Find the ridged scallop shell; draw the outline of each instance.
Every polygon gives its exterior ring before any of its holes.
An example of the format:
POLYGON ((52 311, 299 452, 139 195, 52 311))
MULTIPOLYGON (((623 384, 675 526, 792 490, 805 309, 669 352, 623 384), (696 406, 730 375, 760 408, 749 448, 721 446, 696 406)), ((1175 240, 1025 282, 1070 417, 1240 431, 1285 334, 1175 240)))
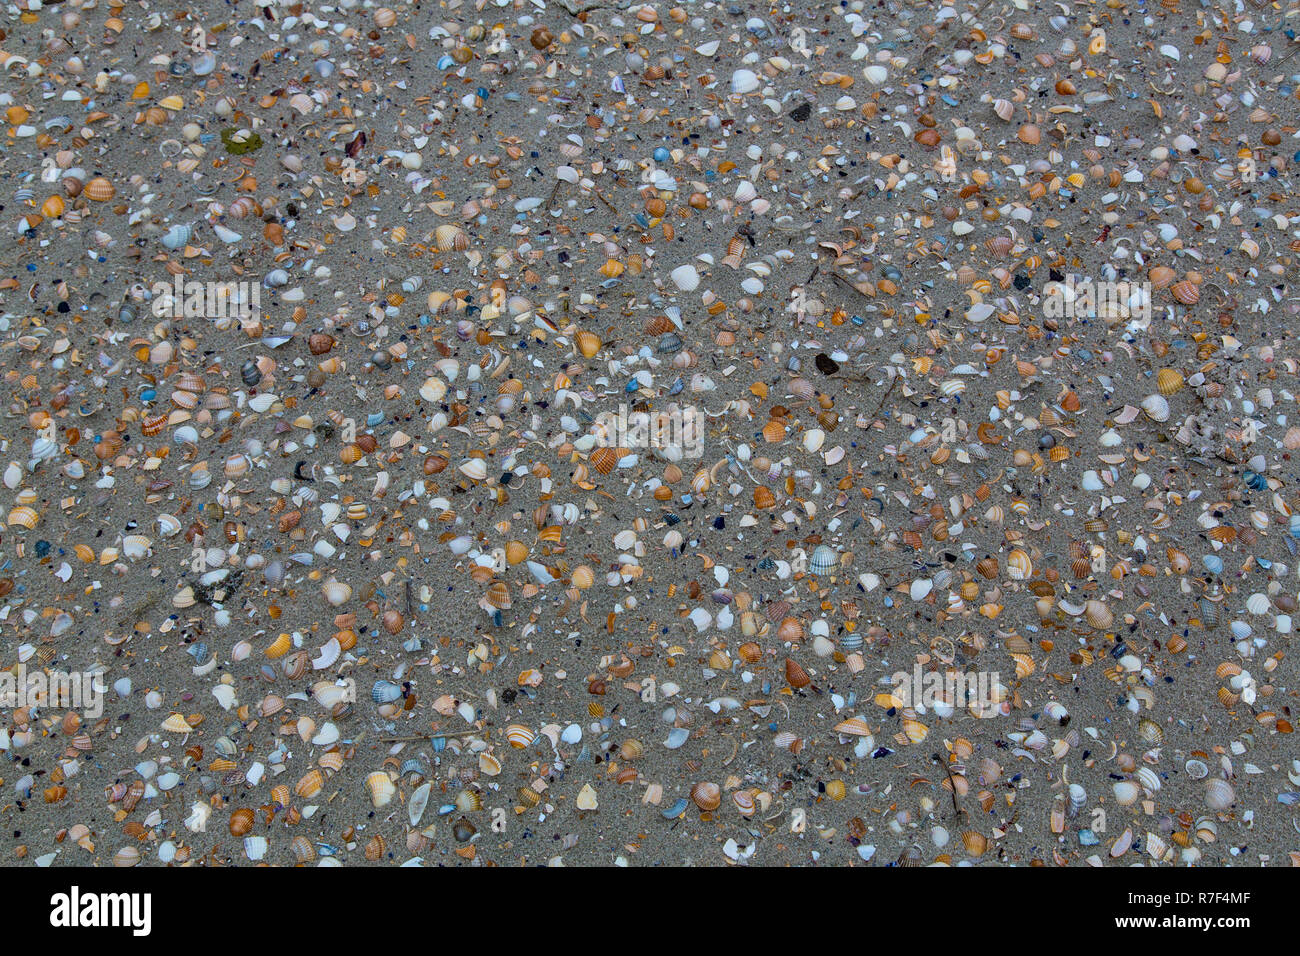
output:
POLYGON ((1008 576, 1013 580, 1026 580, 1032 575, 1033 565, 1028 553, 1021 549, 1015 549, 1007 557, 1007 568, 1008 576))
POLYGON ((317 795, 323 789, 325 778, 320 769, 312 769, 301 775, 294 788, 294 793, 301 798, 309 799, 317 795))
POLYGON ((1184 376, 1175 369, 1163 368, 1158 371, 1156 380, 1158 390, 1162 395, 1169 396, 1175 394, 1184 387, 1184 376))
POLYGON ((872 735, 870 728, 864 719, 860 717, 853 717, 840 722, 835 725, 834 729, 837 733, 848 736, 854 736, 867 737, 872 735))
POLYGON ((439 251, 445 252, 469 250, 469 237, 462 228, 452 224, 443 224, 436 227, 434 235, 435 244, 439 251))
POLYGON ((108 201, 114 197, 116 190, 112 183, 103 177, 95 177, 85 184, 83 191, 88 198, 95 201, 108 201))
POLYGON ((1117 803, 1121 806, 1131 806, 1140 798, 1142 790, 1139 784, 1131 780, 1123 780, 1115 783, 1112 788, 1117 803))
POLYGON ((1150 419, 1158 423, 1167 421, 1170 414, 1170 409, 1168 401, 1163 394, 1153 393, 1142 400, 1141 404, 1144 411, 1150 419))
POLYGON ((690 797, 701 811, 710 812, 720 807, 721 797, 721 789, 716 783, 708 782, 699 782, 692 787, 690 797))
POLYGON ((506 729, 506 738, 512 747, 521 749, 530 746, 536 738, 536 733, 528 727, 516 724, 511 724, 506 729))
POLYGON ((785 663, 785 674, 787 682, 794 688, 799 689, 806 687, 811 683, 811 678, 800 664, 790 658, 786 658, 785 663))
POLYGON ((809 561, 808 567, 813 574, 820 575, 828 574, 839 567, 839 554, 826 545, 819 545, 814 551, 809 561))
POLYGON ((1114 615, 1104 603, 1096 600, 1090 600, 1085 603, 1084 616, 1090 625, 1099 630, 1108 630, 1114 622, 1114 615))
POLYGON ((365 787, 370 797, 373 806, 377 809, 387 806, 392 800, 396 793, 396 787, 386 772, 377 771, 366 776, 365 787))
POLYGON ((1199 286, 1188 280, 1181 280, 1170 287, 1171 294, 1179 303, 1190 306, 1196 304, 1200 298, 1199 286))
POLYGON ((30 530, 36 528, 40 516, 36 510, 27 506, 18 506, 11 509, 8 514, 7 523, 10 526, 24 527, 30 530))
POLYGON ((1208 807, 1217 811, 1224 811, 1231 807, 1236 799, 1235 791, 1227 781, 1219 778, 1207 780, 1205 802, 1208 807))
POLYGON ((329 605, 336 607, 346 603, 352 596, 353 591, 350 585, 344 582, 331 580, 322 587, 322 594, 329 605))
POLYGON ((372 686, 371 699, 378 704, 382 704, 395 702, 403 696, 403 690, 401 685, 395 682, 386 680, 379 680, 372 686))

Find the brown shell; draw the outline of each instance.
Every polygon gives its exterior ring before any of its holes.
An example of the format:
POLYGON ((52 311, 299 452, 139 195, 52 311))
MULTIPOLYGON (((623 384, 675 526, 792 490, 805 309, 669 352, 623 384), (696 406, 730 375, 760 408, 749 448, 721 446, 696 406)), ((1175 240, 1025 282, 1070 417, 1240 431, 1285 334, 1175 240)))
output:
POLYGON ((1173 297, 1180 303, 1186 305, 1194 305, 1200 300, 1200 294, 1198 286, 1189 280, 1183 280, 1171 285, 1170 290, 1173 297))
POLYGON ((229 831, 233 836, 240 837, 248 834, 252 830, 255 823, 255 815, 253 810, 245 807, 236 809, 231 815, 228 825, 229 831))
POLYGON ((333 347, 336 341, 333 336, 326 333, 315 333, 309 336, 308 343, 310 352, 314 355, 319 355, 328 353, 333 347))
POLYGON ((691 798, 702 811, 710 812, 717 809, 721 802, 721 789, 716 783, 708 782, 701 782, 694 785, 691 790, 691 798))
POLYGON ((791 658, 787 658, 785 662, 785 674, 787 682, 793 687, 797 689, 801 689, 811 684, 811 678, 803 668, 791 658))

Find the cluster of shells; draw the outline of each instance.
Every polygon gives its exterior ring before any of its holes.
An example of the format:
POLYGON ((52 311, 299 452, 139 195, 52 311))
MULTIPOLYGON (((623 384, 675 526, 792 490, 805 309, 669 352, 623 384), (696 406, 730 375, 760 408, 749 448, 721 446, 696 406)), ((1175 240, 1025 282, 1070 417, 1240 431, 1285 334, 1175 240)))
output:
POLYGON ((17 264, 0 281, 5 413, 0 431, 0 668, 100 673, 100 714, 48 690, 0 718, 1 785, 24 813, 4 851, 13 861, 119 864, 618 863, 1180 864, 1300 861, 1290 645, 1300 599, 1296 296, 1300 222, 1288 209, 1296 134, 1273 82, 1276 38, 1238 10, 1238 43, 1169 44, 1168 10, 1135 13, 1135 41, 1053 11, 840 7, 815 30, 771 9, 718 4, 572 8, 567 4, 290 6, 258 31, 101 0, 20 8, 0 31, 1 105, 13 161, 3 210, 17 264), (1075 274, 1115 292, 1092 304, 1076 297, 1075 274), (919 699, 911 674, 938 686, 919 699))

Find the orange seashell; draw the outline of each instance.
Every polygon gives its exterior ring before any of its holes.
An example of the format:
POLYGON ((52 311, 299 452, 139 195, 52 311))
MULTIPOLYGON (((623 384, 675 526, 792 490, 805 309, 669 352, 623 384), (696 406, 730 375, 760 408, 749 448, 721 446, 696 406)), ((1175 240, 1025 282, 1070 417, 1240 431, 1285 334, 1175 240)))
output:
POLYGON ((575 342, 580 353, 586 358, 592 358, 599 352, 603 344, 601 338, 596 334, 586 330, 582 330, 577 333, 575 337, 575 342))
POLYGON ((246 835, 252 830, 255 823, 255 816, 254 811, 248 808, 239 808, 232 813, 228 824, 229 832, 234 836, 238 837, 246 835))
POLYGON ((102 177, 95 177, 85 184, 83 191, 88 198, 95 201, 108 201, 114 197, 116 190, 110 181, 102 177))
POLYGON ((1180 303, 1186 305, 1194 305, 1200 300, 1200 293, 1197 285, 1186 279, 1173 284, 1170 288, 1171 295, 1180 303))
POLYGON ((1151 268, 1148 274, 1149 281, 1156 290, 1162 290, 1169 287, 1174 281, 1176 277, 1176 271, 1167 266, 1159 265, 1151 268))
POLYGON ((598 447, 592 451, 589 460, 599 474, 608 475, 617 464, 618 456, 614 448, 607 447, 598 447))
POLYGON ((811 684, 811 678, 801 666, 791 658, 786 658, 785 665, 785 674, 787 682, 793 687, 797 689, 801 689, 811 684))
POLYGON ((786 432, 785 423, 780 419, 776 418, 772 418, 765 425, 762 430, 763 436, 768 443, 777 443, 785 439, 786 432))
POLYGON ((764 486, 759 486, 754 489, 753 495, 753 499, 755 507, 761 510, 769 509, 775 506, 776 502, 775 496, 772 491, 764 486))

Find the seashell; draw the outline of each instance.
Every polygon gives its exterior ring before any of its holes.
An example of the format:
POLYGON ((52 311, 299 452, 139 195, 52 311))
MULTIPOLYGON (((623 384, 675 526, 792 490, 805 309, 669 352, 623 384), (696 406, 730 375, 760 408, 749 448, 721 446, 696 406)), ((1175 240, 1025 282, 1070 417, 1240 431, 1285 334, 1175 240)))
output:
POLYGON ((1138 728, 1138 738, 1151 747, 1159 744, 1163 741, 1164 733, 1161 727, 1155 722, 1147 718, 1144 718, 1139 721, 1138 728))
POLYGON ((600 475, 608 475, 615 467, 619 458, 617 451, 613 448, 601 446, 592 450, 589 460, 592 465, 600 475))
POLYGON ((987 848, 987 838, 982 834, 977 831, 972 831, 968 830, 963 832, 961 836, 962 843, 967 852, 972 856, 979 857, 985 853, 987 848))
POLYGON ((1142 790, 1139 784, 1131 780, 1123 780, 1115 783, 1112 788, 1116 801, 1121 806, 1131 806, 1140 798, 1142 790))
POLYGON ((1009 577, 1013 580, 1026 580, 1032 575, 1033 565, 1028 553, 1021 549, 1015 549, 1008 555, 1007 564, 1007 570, 1009 577))
POLYGON ((1205 803, 1211 810, 1224 811, 1230 808, 1236 801, 1235 789, 1225 780, 1217 778, 1206 781, 1205 803))
POLYGON ((469 249, 469 238, 463 229, 453 224, 444 223, 435 228, 434 236, 435 244, 439 251, 445 252, 458 251, 465 251, 469 249))
POLYGON ((777 443, 784 440, 786 433, 786 427, 784 422, 780 419, 776 418, 771 418, 761 430, 765 440, 770 443, 777 443))
POLYGON ((1169 403, 1163 394, 1154 393, 1142 399, 1141 406, 1148 417, 1154 421, 1160 423, 1168 420, 1170 412, 1169 403))
POLYGON ((819 545, 814 551, 808 565, 809 569, 813 574, 820 575, 828 574, 839 567, 839 554, 826 545, 819 545))
POLYGON ((248 808, 239 808, 232 813, 228 824, 229 833, 234 836, 241 837, 247 835, 252 829, 255 823, 255 816, 254 811, 248 808))
POLYGON ((872 732, 864 719, 860 717, 852 717, 835 725, 834 730, 841 735, 851 736, 868 737, 872 736, 872 732))
POLYGON ((331 580, 322 587, 322 593, 328 604, 335 607, 340 606, 350 600, 353 592, 351 586, 343 582, 331 580))
POLYGON ((300 835, 294 837, 290 844, 290 849, 295 859, 299 863, 308 863, 314 861, 317 855, 315 848, 311 842, 307 837, 300 835))
POLYGON ((99 202, 107 201, 113 198, 116 192, 115 188, 110 181, 102 177, 96 177, 86 182, 82 191, 89 199, 99 202))
POLYGON ((386 680, 379 680, 372 686, 371 699, 378 704, 382 704, 395 702, 403 696, 403 689, 401 685, 395 682, 386 680))
POLYGON ((162 722, 161 728, 170 732, 188 734, 194 729, 184 715, 177 713, 173 713, 167 719, 162 722))
POLYGON ((1011 101, 999 98, 994 100, 992 106, 993 110, 997 116, 1005 122, 1010 122, 1014 115, 1015 111, 1015 106, 1011 101))
POLYGON ((1184 378, 1181 373, 1174 369, 1162 368, 1157 372, 1157 388, 1162 395, 1169 396, 1175 394, 1184 387, 1184 378))
POLYGON ((7 524, 12 527, 22 527, 30 530, 35 528, 39 520, 39 514, 33 507, 19 505, 13 508, 8 512, 7 524))
POLYGON ((396 794, 396 787, 387 772, 377 771, 368 775, 365 780, 365 787, 370 797, 373 806, 377 809, 387 806, 396 794))
POLYGON ((811 678, 803 668, 791 658, 786 658, 785 663, 785 674, 787 682, 793 687, 797 689, 801 689, 811 684, 811 678))
POLYGON ((1188 306, 1196 304, 1200 298, 1200 294, 1198 286, 1189 280, 1185 279, 1173 284, 1170 288, 1171 295, 1180 303, 1188 306))
POLYGON ((692 800, 701 811, 710 812, 719 808, 721 801, 721 789, 716 783, 708 782, 698 782, 692 788, 690 794, 692 800))
POLYGON ((593 358, 602 348, 603 343, 600 337, 594 333, 587 330, 581 330, 575 334, 575 343, 580 353, 586 358, 593 358))
POLYGON ((312 768, 300 777, 294 788, 294 793, 304 799, 310 799, 314 797, 320 792, 324 785, 325 778, 321 770, 312 768))
POLYGON ((1114 622, 1114 616, 1104 603, 1096 600, 1088 600, 1085 605, 1084 612, 1084 617, 1090 625, 1098 630, 1108 630, 1114 622))
POLYGON ((1208 776, 1209 770, 1207 765, 1204 761, 1194 758, 1186 760, 1185 766, 1185 770, 1191 779, 1196 780, 1200 780, 1208 776))
POLYGON ((737 790, 732 796, 732 801, 737 810, 743 818, 748 819, 753 815, 757 808, 757 803, 753 790, 737 790))
POLYGON ((528 747, 533 743, 536 738, 536 733, 526 726, 516 724, 512 724, 506 727, 506 738, 512 747, 520 749, 528 747))

